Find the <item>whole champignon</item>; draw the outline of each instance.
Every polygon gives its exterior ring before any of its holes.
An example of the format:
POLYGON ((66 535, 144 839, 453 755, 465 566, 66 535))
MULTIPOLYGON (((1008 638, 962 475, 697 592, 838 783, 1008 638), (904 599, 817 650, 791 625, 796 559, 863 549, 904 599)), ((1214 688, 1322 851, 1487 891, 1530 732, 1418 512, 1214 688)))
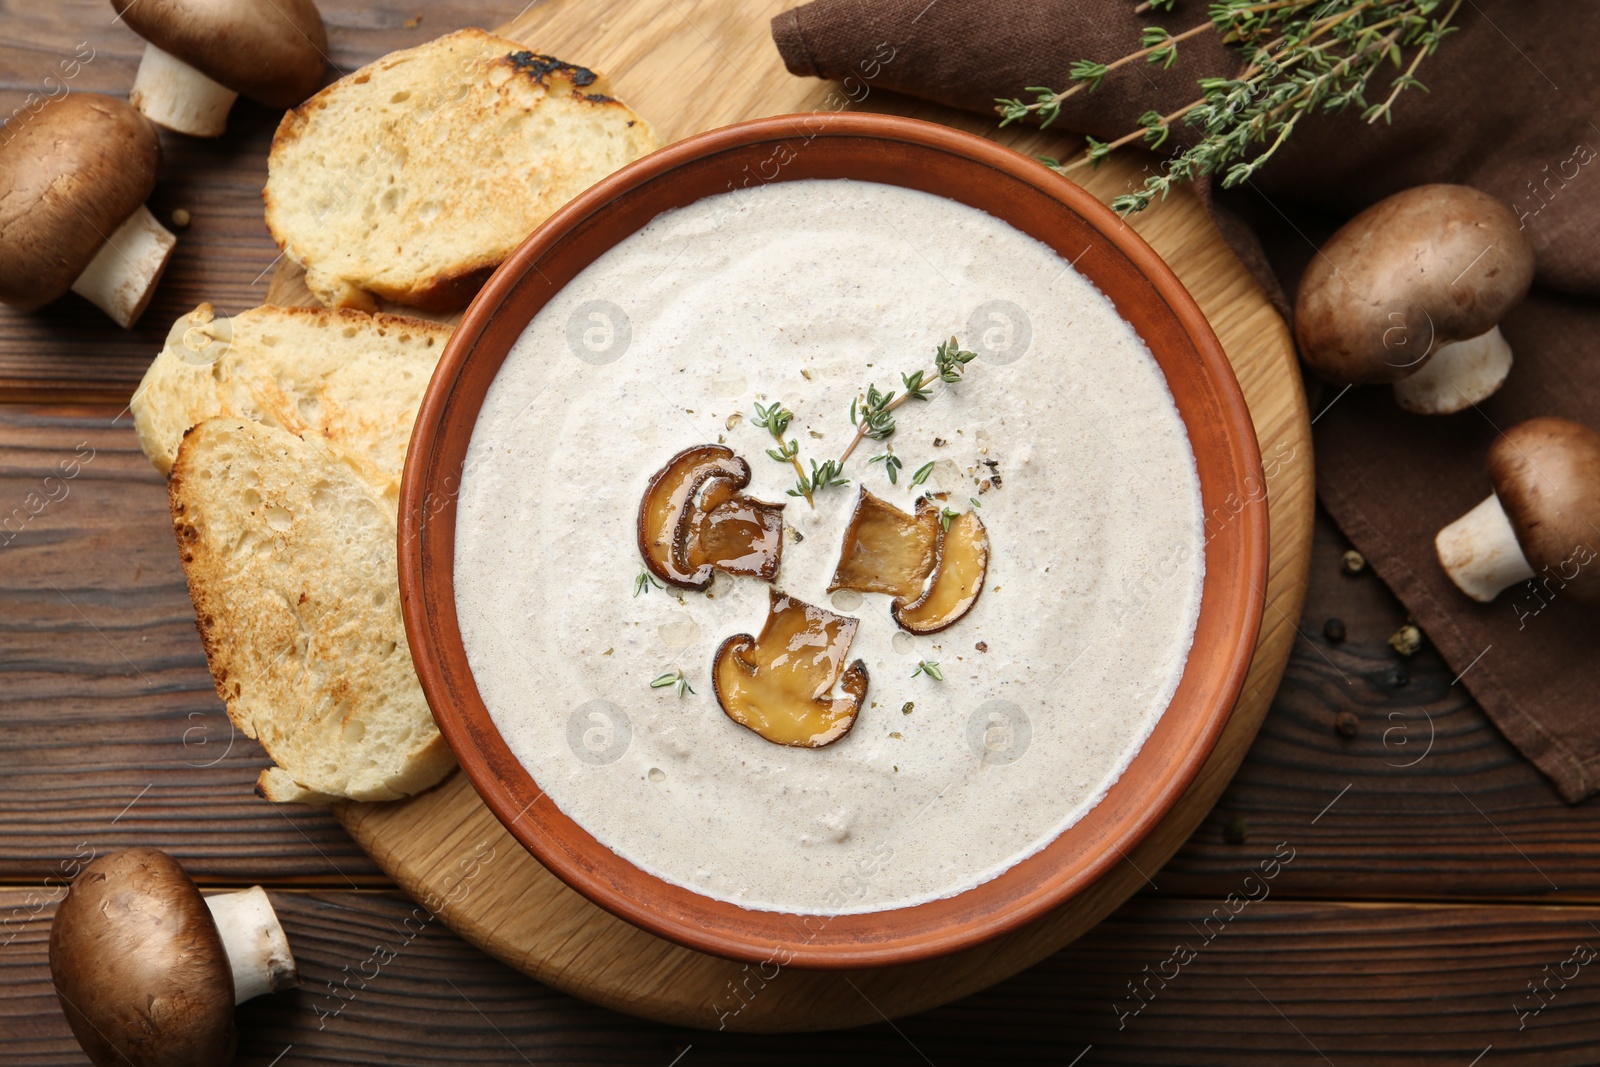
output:
POLYGON ((1338 385, 1394 383, 1396 399, 1404 409, 1429 415, 1457 412, 1494 394, 1509 372, 1513 356, 1497 325, 1525 295, 1533 278, 1534 250, 1510 209, 1497 199, 1465 186, 1437 184, 1408 189, 1369 207, 1339 229, 1314 258, 1301 279, 1295 312, 1295 331, 1302 356, 1320 376, 1338 385))
POLYGON ((154 189, 162 155, 156 130, 146 119, 121 99, 75 92, 50 105, 21 127, 0 160, 0 301, 31 311, 54 301, 71 289, 101 308, 124 329, 142 316, 176 241, 143 204, 154 189))
POLYGON ((1537 577, 1548 591, 1582 602, 1600 602, 1600 567, 1593 566, 1600 537, 1600 434, 1580 424, 1561 418, 1541 416, 1515 426, 1498 439, 1488 453, 1488 468, 1494 492, 1475 508, 1440 531, 1435 540, 1439 560, 1455 584, 1470 597, 1485 603, 1516 582, 1537 577))
POLYGON ((83 869, 57 911, 51 930, 49 956, 52 980, 72 1031, 93 1063, 100 1066, 169 1067, 231 1063, 235 1045, 234 1006, 256 995, 292 986, 298 978, 287 941, 262 888, 204 898, 179 864, 163 851, 139 847, 101 857, 83 869))
POLYGON ((218 137, 224 132, 227 115, 240 93, 266 106, 285 109, 298 105, 319 88, 325 71, 327 39, 321 16, 312 0, 111 0, 119 18, 148 42, 129 99, 149 119, 167 128, 197 137, 218 137))

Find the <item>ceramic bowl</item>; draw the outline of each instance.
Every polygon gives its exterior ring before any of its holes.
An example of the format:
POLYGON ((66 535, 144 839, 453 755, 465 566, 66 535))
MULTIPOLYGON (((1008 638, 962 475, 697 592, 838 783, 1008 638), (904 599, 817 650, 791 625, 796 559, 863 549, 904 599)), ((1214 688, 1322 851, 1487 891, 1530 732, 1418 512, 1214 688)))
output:
POLYGON ((907 963, 967 948, 1037 919, 1092 885, 1162 819, 1205 763, 1239 696, 1259 630, 1267 572, 1267 519, 1258 449, 1249 413, 1223 350, 1197 305, 1168 267, 1120 218, 1083 190, 1022 155, 973 135, 901 117, 855 114, 774 117, 730 126, 682 140, 603 180, 548 219, 497 271, 470 306, 443 355, 420 410, 405 470, 400 507, 400 582, 409 641, 419 677, 443 735, 486 804, 537 860, 594 903, 648 931, 695 950, 744 961, 816 968, 847 968, 907 963), (459 630, 453 581, 456 492, 474 424, 488 388, 519 335, 546 302, 591 261, 664 211, 747 183, 848 177, 920 189, 982 209, 1051 246, 1103 291, 1142 337, 1163 371, 1195 452, 1207 525, 1202 601, 1193 646, 1172 701, 1135 758, 1090 815, 999 877, 952 897, 901 909, 824 918, 745 909, 663 881, 614 854, 547 799, 499 734, 474 683, 459 630))

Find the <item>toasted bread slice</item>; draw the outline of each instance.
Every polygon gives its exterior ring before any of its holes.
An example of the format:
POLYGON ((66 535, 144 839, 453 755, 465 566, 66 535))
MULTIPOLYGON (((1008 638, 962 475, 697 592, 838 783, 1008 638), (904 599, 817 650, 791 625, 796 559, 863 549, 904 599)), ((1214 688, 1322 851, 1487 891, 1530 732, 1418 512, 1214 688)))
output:
POLYGON ((213 416, 245 417, 310 437, 314 435, 361 464, 369 479, 391 503, 395 500, 417 408, 452 328, 421 320, 347 310, 259 307, 230 318, 218 318, 207 303, 177 321, 163 350, 149 368, 130 405, 142 447, 155 466, 165 474, 171 470, 185 431, 213 416))
POLYGON ((593 72, 525 49, 515 42, 469 28, 385 57, 335 82, 283 118, 272 145, 264 195, 268 228, 289 258, 305 267, 309 289, 327 306, 377 310, 375 297, 436 312, 463 308, 500 262, 545 218, 595 181, 659 146, 653 127, 609 94, 604 80, 593 72))
POLYGON ((453 757, 438 731, 416 677, 401 618, 397 574, 397 534, 392 509, 369 485, 359 466, 319 441, 246 419, 223 417, 202 421, 185 436, 169 479, 169 498, 175 531, 212 677, 235 726, 260 742, 276 764, 258 778, 257 792, 272 801, 391 800, 416 793, 438 782, 453 766, 453 757))

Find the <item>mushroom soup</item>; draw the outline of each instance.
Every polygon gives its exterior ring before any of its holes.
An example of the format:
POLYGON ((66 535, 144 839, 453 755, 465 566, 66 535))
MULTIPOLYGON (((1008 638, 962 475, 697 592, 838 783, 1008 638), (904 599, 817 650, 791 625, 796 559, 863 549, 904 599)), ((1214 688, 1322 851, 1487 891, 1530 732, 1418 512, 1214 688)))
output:
POLYGON ((1193 638, 1202 593, 1204 533, 1198 477, 1185 429, 1155 359, 1105 296, 1049 247, 980 210, 915 190, 850 180, 798 180, 731 192, 666 212, 601 256, 551 299, 527 328, 488 391, 468 451, 456 520, 455 590, 462 637, 475 681, 500 734, 554 804, 621 857, 665 881, 750 908, 837 915, 905 907, 972 889, 1042 848, 1094 806, 1137 753, 1174 694, 1193 638), (865 412, 878 418, 832 478, 825 465, 848 451, 865 412))

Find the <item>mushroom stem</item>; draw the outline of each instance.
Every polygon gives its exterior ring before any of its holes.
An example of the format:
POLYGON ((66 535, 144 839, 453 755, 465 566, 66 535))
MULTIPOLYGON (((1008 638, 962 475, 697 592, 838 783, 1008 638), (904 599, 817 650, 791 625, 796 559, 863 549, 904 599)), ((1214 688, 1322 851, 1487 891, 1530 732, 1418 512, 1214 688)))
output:
POLYGON ((1534 571, 1524 554, 1498 497, 1492 494, 1465 515, 1440 530, 1435 539, 1436 550, 1441 564, 1454 583, 1467 595, 1481 602, 1490 602, 1505 588, 1534 576, 1534 571))
POLYGON ((1424 414, 1451 414, 1483 401, 1496 392, 1509 374, 1512 363, 1512 351, 1497 326, 1482 334, 1463 341, 1441 345, 1416 373, 1395 383, 1393 387, 1397 403, 1407 411, 1424 414))
POLYGON ((257 886, 245 891, 210 896, 204 899, 217 926, 232 971, 236 1005, 260 995, 292 986, 297 982, 297 969, 285 934, 263 889, 257 886))
POLYGON ((152 44, 147 44, 129 98, 130 103, 158 125, 195 137, 218 137, 224 133, 227 116, 238 95, 191 66, 152 44))
POLYGON ((96 305, 124 329, 129 328, 141 317, 165 268, 177 239, 159 223, 146 207, 141 205, 110 237, 71 286, 72 290, 96 305))

